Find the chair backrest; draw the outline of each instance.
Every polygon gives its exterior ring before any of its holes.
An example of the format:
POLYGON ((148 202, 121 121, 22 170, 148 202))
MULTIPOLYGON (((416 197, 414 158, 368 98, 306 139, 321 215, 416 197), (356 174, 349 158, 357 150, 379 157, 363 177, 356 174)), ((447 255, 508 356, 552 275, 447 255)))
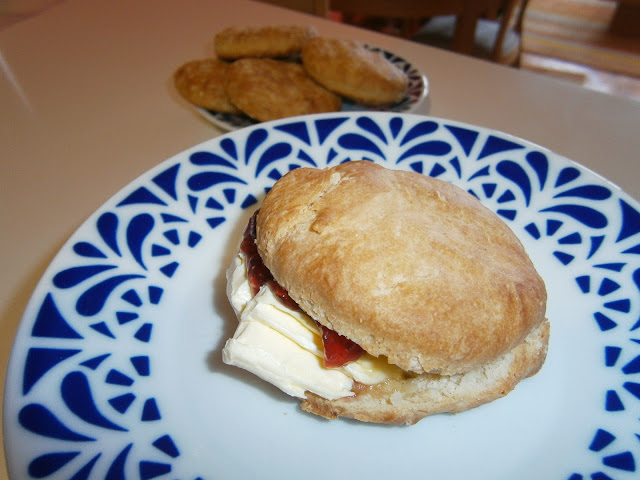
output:
POLYGON ((360 14, 368 16, 397 18, 401 19, 414 18, 423 18, 437 15, 456 14, 461 13, 467 0, 351 0, 329 0, 330 9, 351 14, 360 14))
POLYGON ((329 12, 329 0, 260 0, 260 1, 287 8, 324 17, 327 17, 329 12))

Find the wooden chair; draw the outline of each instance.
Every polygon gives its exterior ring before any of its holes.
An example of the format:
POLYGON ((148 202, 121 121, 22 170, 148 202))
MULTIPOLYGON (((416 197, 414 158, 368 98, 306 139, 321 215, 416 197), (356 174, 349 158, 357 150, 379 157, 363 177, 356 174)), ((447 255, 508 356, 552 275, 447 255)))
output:
POLYGON ((324 17, 328 16, 329 8, 329 0, 260 0, 260 1, 287 8, 324 17))
POLYGON ((425 20, 434 16, 452 14, 461 19, 462 28, 457 29, 455 41, 456 50, 465 51, 471 42, 472 35, 468 35, 468 29, 472 30, 476 24, 472 17, 475 15, 476 5, 483 5, 488 2, 492 2, 497 0, 329 0, 329 10, 340 12, 348 23, 362 24, 362 20, 366 22, 371 19, 400 21, 400 35, 406 38, 413 36, 425 20))
MULTIPOLYGON (((498 63, 515 66, 520 64, 522 23, 528 0, 507 0, 498 11, 488 11, 477 21, 474 33, 472 50, 468 53, 474 56, 490 60, 498 63)), ((458 19, 453 15, 446 15, 442 16, 435 16, 428 20, 412 39, 416 41, 442 48, 454 50, 453 45, 458 19)))
POLYGON ((449 49, 456 52, 471 55, 477 55, 498 62, 517 65, 520 51, 520 38, 519 31, 525 6, 527 0, 329 0, 329 8, 351 17, 355 15, 386 18, 402 19, 401 35, 420 42, 449 49))

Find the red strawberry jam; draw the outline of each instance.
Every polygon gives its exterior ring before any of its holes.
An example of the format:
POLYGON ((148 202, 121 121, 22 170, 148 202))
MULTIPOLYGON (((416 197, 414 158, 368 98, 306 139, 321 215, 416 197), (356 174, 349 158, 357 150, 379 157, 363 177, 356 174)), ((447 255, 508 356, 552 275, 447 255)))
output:
MULTIPOLYGON (((256 211, 249 221, 243 233, 240 251, 245 254, 249 282, 252 294, 255 296, 263 285, 267 285, 278 299, 288 308, 295 311, 302 311, 298 305, 289 295, 285 288, 278 283, 263 262, 258 252, 256 244, 256 218, 259 211, 256 211)), ((324 365, 328 368, 340 367, 359 358, 365 352, 360 346, 347 338, 324 326, 317 324, 321 327, 324 352, 324 365)))
POLYGON ((347 338, 324 326, 318 324, 322 330, 322 337, 324 349, 324 365, 328 368, 337 368, 356 360, 366 352, 359 345, 347 338))
POLYGON ((270 287, 275 296, 286 306, 292 310, 300 311, 301 310, 295 301, 289 296, 287 291, 274 279, 272 274, 264 264, 257 250, 256 241, 256 223, 257 211, 250 219, 244 231, 240 249, 246 256, 248 277, 252 295, 256 295, 264 284, 270 287))

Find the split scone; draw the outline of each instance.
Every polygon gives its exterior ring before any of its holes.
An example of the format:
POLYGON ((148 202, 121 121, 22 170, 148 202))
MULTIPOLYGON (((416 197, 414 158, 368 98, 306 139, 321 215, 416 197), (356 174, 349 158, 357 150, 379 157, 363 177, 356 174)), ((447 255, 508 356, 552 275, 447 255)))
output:
POLYGON ((454 185, 416 173, 388 169, 367 161, 356 161, 325 169, 299 168, 278 179, 245 231, 239 252, 228 272, 228 296, 240 322, 234 337, 225 343, 223 361, 246 369, 302 400, 302 409, 328 418, 347 417, 369 422, 413 424, 429 414, 459 412, 494 400, 509 393, 521 380, 538 372, 545 360, 549 336, 545 285, 511 228, 473 196, 454 185))

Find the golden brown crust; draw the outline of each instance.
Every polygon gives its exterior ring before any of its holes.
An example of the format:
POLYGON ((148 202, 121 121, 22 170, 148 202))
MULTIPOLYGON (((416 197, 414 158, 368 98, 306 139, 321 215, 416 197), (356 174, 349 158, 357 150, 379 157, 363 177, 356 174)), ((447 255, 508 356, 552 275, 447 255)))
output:
POLYGON ((174 74, 174 84, 177 90, 186 100, 195 105, 219 112, 236 114, 240 112, 229 100, 225 91, 225 80, 228 72, 229 64, 216 59, 203 59, 188 62, 179 67, 174 74))
POLYGON ((538 372, 545 360, 549 336, 549 323, 545 321, 531 332, 523 342, 495 361, 465 373, 448 376, 442 376, 431 374, 422 374, 408 379, 395 379, 376 386, 363 388, 356 396, 343 398, 331 401, 307 392, 307 398, 301 405, 304 410, 331 419, 335 419, 341 416, 367 422, 399 424, 414 424, 426 416, 441 413, 457 413, 490 402, 508 394, 521 380, 538 372))
POLYGON ((342 108, 340 98, 323 88, 308 77, 300 64, 272 59, 244 58, 231 63, 227 77, 226 92, 231 101, 241 110, 249 116, 259 121, 266 121, 298 115, 338 111, 342 108))
POLYGON ((316 35, 316 29, 311 26, 289 25, 269 25, 267 26, 235 26, 229 27, 217 33, 214 39, 214 47, 218 58, 229 60, 247 57, 284 57, 300 53, 303 46, 309 39, 316 35))
POLYGON ((390 62, 380 53, 369 50, 362 43, 350 40, 320 37, 314 37, 305 44, 302 51, 302 58, 304 67, 313 79, 333 92, 362 104, 376 106, 392 104, 401 101, 405 94, 408 84, 408 79, 402 71, 390 62))
POLYGON ((506 224, 471 195, 448 183, 416 173, 386 169, 369 161, 347 163, 325 170, 301 168, 290 172, 277 182, 265 199, 257 220, 257 246, 265 264, 303 310, 321 323, 353 340, 374 356, 383 355, 405 371, 450 374, 464 372, 495 360, 521 342, 544 318, 546 303, 545 286, 519 241, 506 224))

